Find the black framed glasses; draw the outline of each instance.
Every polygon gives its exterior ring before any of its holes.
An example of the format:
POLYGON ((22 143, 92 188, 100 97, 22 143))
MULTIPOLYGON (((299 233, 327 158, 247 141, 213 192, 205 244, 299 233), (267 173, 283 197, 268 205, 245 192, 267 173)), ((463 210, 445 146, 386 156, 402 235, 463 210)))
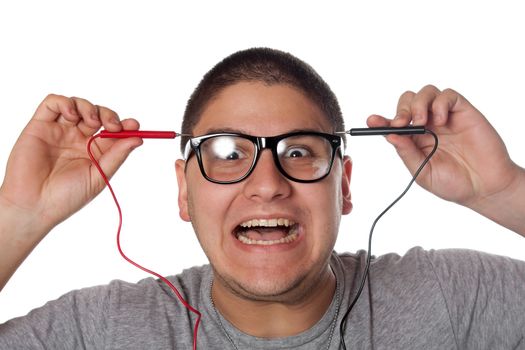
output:
POLYGON ((285 177, 293 181, 304 183, 309 183, 319 181, 328 175, 331 169, 335 155, 341 144, 341 137, 336 135, 307 131, 300 131, 269 137, 259 137, 235 133, 216 133, 190 138, 185 147, 184 157, 187 161, 193 152, 197 158, 202 175, 209 181, 220 184, 229 184, 239 182, 249 176, 255 167, 261 153, 265 149, 270 149, 276 166, 285 177))

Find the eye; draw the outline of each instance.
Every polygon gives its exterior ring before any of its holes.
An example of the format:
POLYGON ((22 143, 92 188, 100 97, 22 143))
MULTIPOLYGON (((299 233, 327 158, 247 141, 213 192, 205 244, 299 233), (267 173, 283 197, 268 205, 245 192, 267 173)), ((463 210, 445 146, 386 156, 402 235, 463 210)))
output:
POLYGON ((241 154, 240 156, 239 152, 234 151, 230 153, 222 156, 223 159, 228 160, 237 160, 241 158, 241 154))
POLYGON ((201 145, 201 152, 205 155, 207 159, 211 159, 227 161, 235 161, 244 159, 249 157, 250 151, 251 142, 227 136, 223 136, 221 137, 216 137, 209 140, 201 145))
POLYGON ((244 150, 240 149, 215 149, 213 154, 214 154, 213 158, 217 160, 230 161, 238 161, 243 160, 249 157, 244 150))
POLYGON ((284 154, 284 157, 291 158, 307 157, 311 155, 311 153, 308 149, 301 147, 289 147, 284 154))

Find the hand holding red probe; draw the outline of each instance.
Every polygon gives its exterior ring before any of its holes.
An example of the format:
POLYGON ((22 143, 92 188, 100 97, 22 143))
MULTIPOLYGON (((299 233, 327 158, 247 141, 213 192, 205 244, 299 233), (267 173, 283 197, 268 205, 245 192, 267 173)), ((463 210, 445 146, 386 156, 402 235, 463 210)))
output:
MULTIPOLYGON (((0 245, 5 248, 0 251, 0 290, 27 255, 50 230, 89 202, 104 188, 105 184, 86 153, 86 142, 102 127, 111 132, 130 131, 139 129, 139 124, 135 119, 119 120, 117 113, 107 108, 95 105, 81 98, 49 95, 42 102, 18 139, 10 155, 3 184, 0 188, 0 214, 2 218, 2 235, 0 235, 0 245)), ((142 138, 133 137, 124 139, 100 138, 95 141, 92 148, 95 156, 108 176, 112 176, 134 148, 142 144, 142 138)))

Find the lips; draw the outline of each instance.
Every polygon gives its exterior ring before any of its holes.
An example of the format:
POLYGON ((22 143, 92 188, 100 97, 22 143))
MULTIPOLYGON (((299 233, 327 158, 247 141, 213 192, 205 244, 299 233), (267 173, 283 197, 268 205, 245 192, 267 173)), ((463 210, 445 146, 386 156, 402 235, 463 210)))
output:
POLYGON ((298 225, 295 221, 285 218, 278 217, 276 218, 262 218, 264 219, 255 218, 244 221, 237 226, 234 231, 235 237, 242 243, 248 245, 259 245, 268 246, 280 244, 289 244, 295 241, 298 236, 298 225))

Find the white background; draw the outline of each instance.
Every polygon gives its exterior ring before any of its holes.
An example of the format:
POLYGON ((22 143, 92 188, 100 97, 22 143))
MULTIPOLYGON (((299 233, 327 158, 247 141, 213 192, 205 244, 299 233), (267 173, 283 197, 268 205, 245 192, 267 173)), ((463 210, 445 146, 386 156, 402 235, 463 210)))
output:
MULTIPOLYGON (((523 11, 518 1, 368 1, 357 5, 350 2, 267 1, 263 2, 231 1, 148 1, 2 1, 0 5, 0 104, 1 136, 0 165, 6 163, 10 148, 42 98, 50 92, 81 97, 116 110, 122 118, 132 116, 141 121, 143 129, 178 130, 187 98, 204 73, 221 59, 237 50, 257 46, 267 46, 291 52, 312 65, 326 80, 338 95, 348 127, 364 126, 366 117, 373 112, 393 117, 398 96, 407 89, 416 90, 429 83, 458 90, 486 115, 503 137, 514 161, 525 166, 524 116, 523 112, 525 67, 523 11)), ((34 251, 0 294, 0 322, 26 312, 73 289, 104 283, 116 278, 135 281, 147 275, 125 262, 118 254, 115 243, 117 212, 106 190, 79 213, 55 229, 34 251)), ((130 257, 163 274, 174 274, 186 267, 207 263, 189 225, 178 218, 177 191, 173 163, 180 155, 177 141, 149 140, 131 156, 114 178, 113 184, 124 211, 123 246, 130 257)), ((525 259, 525 239, 468 210, 438 199, 416 187, 376 227, 373 250, 375 254, 390 252, 404 253, 410 247, 419 245, 425 248, 464 247, 525 259)), ((354 212, 343 219, 336 250, 341 251, 365 249, 370 225, 377 214, 401 192, 410 178, 394 151, 381 137, 351 139, 347 152, 355 161, 352 181, 354 212)))

